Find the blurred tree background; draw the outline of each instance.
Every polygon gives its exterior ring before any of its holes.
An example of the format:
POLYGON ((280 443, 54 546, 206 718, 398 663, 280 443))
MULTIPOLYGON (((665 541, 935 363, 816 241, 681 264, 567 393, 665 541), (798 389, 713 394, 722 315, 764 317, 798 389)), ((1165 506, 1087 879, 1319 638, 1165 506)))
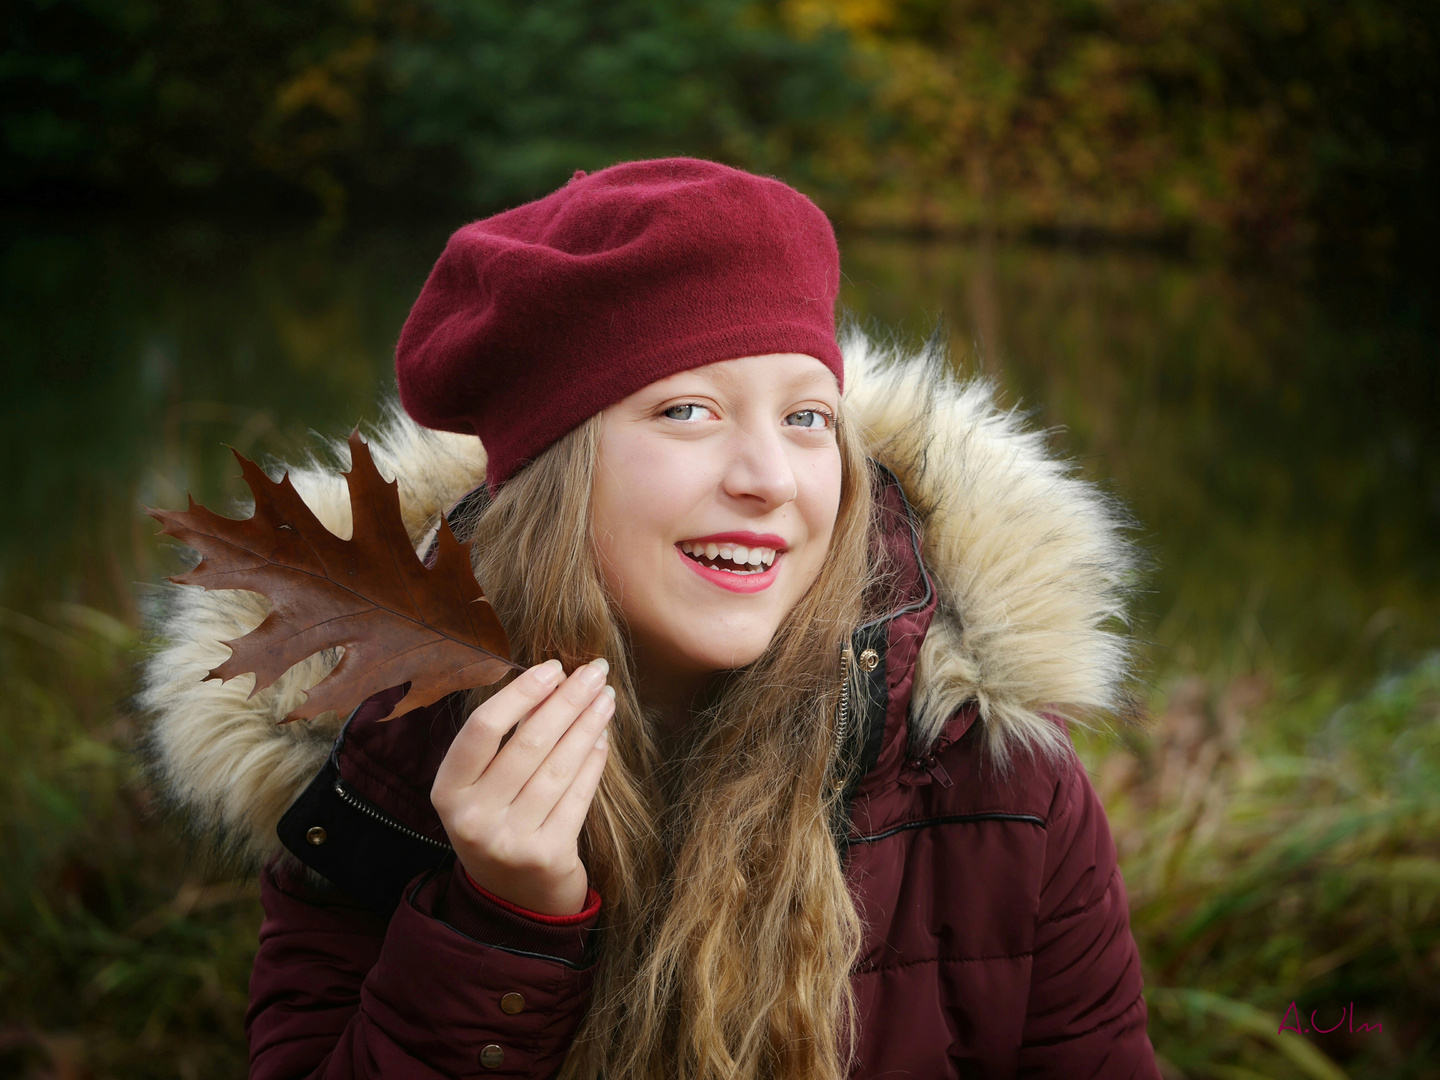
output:
POLYGON ((819 197, 842 224, 911 231, 1114 237, 1195 247, 1290 253, 1324 246, 1381 258, 1434 242, 1440 170, 1440 8, 1430 0, 634 0, 288 0, 13 0, 0 61, 0 183, 11 197, 173 206, 175 200, 314 207, 326 214, 485 212, 552 190, 577 167, 596 168, 622 158, 686 152, 787 175, 819 197))
POLYGON ((484 212, 537 196, 564 182, 577 167, 599 168, 623 158, 682 153, 709 154, 769 170, 807 161, 831 123, 861 108, 865 89, 851 76, 852 50, 844 30, 825 28, 801 41, 787 31, 780 13, 735 0, 651 0, 508 2, 457 0, 304 0, 281 3, 193 3, 186 0, 19 0, 0 70, 5 102, 4 182, 11 190, 42 198, 110 197, 143 204, 242 198, 281 208, 303 196, 331 216, 356 203, 370 213, 484 212))
POLYGON ((1435 0, 113 0, 12 0, 0 15, 0 327, 6 381, 0 416, 0 1013, 0 1077, 243 1077, 243 1011, 259 916, 252 872, 214 863, 162 812, 134 753, 145 723, 128 704, 159 579, 178 563, 139 505, 222 504, 243 494, 227 449, 284 461, 378 413, 400 324, 450 228, 623 158, 693 153, 783 177, 819 200, 841 229, 845 307, 912 340, 946 319, 957 370, 993 377, 1003 401, 1032 409, 1057 448, 1133 510, 1153 565, 1135 597, 1146 726, 1078 740, 1111 817, 1144 964, 1151 1031, 1167 1080, 1440 1079, 1440 365, 1435 279, 1440 6, 1435 0))

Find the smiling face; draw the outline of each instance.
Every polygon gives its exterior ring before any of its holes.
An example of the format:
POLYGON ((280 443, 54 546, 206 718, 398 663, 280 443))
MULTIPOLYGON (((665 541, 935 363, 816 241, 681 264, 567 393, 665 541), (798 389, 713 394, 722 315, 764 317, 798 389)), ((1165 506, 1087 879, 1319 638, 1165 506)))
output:
POLYGON ((713 672, 745 666, 762 655, 781 623, 814 581, 826 557, 841 498, 841 459, 834 428, 840 394, 834 376, 821 361, 801 354, 780 354, 722 361, 660 379, 605 410, 591 505, 593 531, 604 580, 629 628, 642 678, 655 683, 691 683, 713 672))

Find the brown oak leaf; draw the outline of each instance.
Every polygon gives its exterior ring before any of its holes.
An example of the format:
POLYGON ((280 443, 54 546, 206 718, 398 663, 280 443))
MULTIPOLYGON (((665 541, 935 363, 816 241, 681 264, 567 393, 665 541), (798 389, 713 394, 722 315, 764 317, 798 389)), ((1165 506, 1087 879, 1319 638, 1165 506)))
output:
POLYGON ((221 517, 190 499, 187 512, 146 509, 165 526, 162 531, 199 551, 203 560, 193 569, 170 580, 211 589, 242 589, 260 593, 273 608, 258 628, 226 643, 233 655, 205 676, 225 680, 253 671, 256 691, 269 686, 293 665, 327 648, 344 647, 340 662, 284 720, 311 719, 332 709, 343 715, 376 692, 409 682, 409 690, 384 718, 429 705, 451 692, 493 683, 519 666, 510 661, 507 635, 473 575, 468 543, 460 543, 442 519, 433 561, 427 567, 416 554, 401 518, 397 483, 384 481, 357 429, 349 438, 353 464, 346 476, 352 508, 352 539, 346 540, 329 531, 302 500, 287 475, 273 482, 255 463, 234 452, 256 502, 252 517, 240 520, 221 517))

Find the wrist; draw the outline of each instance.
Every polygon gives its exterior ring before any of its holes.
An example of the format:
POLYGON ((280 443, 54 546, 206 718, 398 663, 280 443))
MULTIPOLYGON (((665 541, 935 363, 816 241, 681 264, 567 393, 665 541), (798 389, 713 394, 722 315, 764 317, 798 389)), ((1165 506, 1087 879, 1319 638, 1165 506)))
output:
POLYGON ((574 914, 564 915, 549 915, 521 907, 492 893, 473 879, 461 866, 459 871, 472 891, 486 901, 519 918, 542 923, 548 926, 560 928, 582 925, 593 920, 598 915, 601 905, 601 897, 596 889, 588 887, 582 909, 574 914))
POLYGON ((565 918, 584 914, 590 905, 590 892, 588 877, 582 865, 578 865, 562 882, 550 884, 535 881, 532 875, 487 872, 487 868, 471 865, 459 858, 460 869, 471 885, 482 894, 521 915, 536 916, 544 919, 565 918))

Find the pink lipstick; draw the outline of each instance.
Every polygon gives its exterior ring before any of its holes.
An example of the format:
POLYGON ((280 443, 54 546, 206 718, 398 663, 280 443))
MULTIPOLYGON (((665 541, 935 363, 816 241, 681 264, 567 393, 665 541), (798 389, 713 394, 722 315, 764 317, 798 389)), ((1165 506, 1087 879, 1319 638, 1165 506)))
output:
POLYGON ((780 552, 788 549, 784 539, 774 534, 761 534, 745 531, 732 531, 699 537, 687 538, 683 542, 698 544, 716 543, 717 545, 730 544, 744 545, 748 548, 755 547, 769 548, 780 552))
POLYGON ((681 541, 674 545, 677 554, 693 571, 706 580, 729 591, 742 594, 751 594, 765 590, 775 581, 780 563, 787 548, 784 539, 774 534, 761 534, 745 531, 735 531, 710 535, 681 541), (747 548, 766 548, 775 551, 774 561, 763 571, 738 572, 711 567, 683 550, 681 544, 704 550, 705 545, 728 546, 743 546, 747 548))

